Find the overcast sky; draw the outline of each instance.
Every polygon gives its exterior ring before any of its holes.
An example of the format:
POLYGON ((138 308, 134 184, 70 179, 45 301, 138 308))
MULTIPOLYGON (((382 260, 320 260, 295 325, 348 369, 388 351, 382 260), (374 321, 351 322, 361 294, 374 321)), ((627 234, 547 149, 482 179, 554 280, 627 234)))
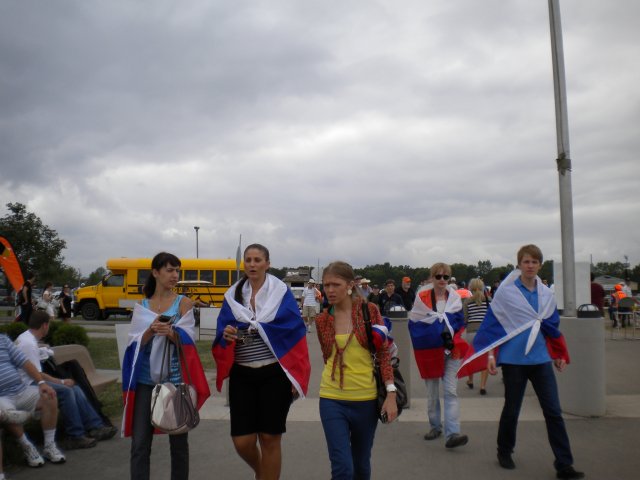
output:
MULTIPOLYGON (((317 265, 341 258, 357 266, 383 262, 426 267, 437 261, 474 263, 489 258, 495 266, 514 262, 515 250, 524 243, 538 243, 548 259, 561 259, 557 151, 548 10, 546 0, 246 1, 69 1, 0 0, 0 216, 7 215, 6 202, 22 202, 67 241, 66 262, 87 275, 113 256, 148 257, 164 249, 186 258, 196 255, 195 226, 199 226, 200 257, 234 257, 240 233, 243 246, 256 241, 270 247, 273 266, 317 265)), ((640 1, 561 0, 568 96, 576 260, 622 261, 625 254, 633 265, 640 263, 640 29, 640 1)))

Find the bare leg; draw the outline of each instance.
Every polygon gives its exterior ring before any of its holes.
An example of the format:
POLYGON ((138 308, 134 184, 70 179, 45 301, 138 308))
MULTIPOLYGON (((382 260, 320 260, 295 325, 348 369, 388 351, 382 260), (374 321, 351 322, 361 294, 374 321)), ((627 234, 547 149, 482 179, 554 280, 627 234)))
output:
POLYGON ((277 480, 280 478, 282 458, 281 451, 281 435, 273 435, 261 433, 258 436, 262 452, 261 473, 260 480, 277 480))
POLYGON ((48 395, 41 395, 36 407, 36 410, 41 410, 41 425, 43 430, 51 430, 56 428, 58 412, 57 403, 57 398, 54 396, 52 397, 48 395))
POLYGON ((248 434, 250 435, 233 436, 232 438, 235 449, 239 455, 255 472, 256 479, 261 479, 261 464, 262 456, 260 450, 257 445, 257 434, 248 434))

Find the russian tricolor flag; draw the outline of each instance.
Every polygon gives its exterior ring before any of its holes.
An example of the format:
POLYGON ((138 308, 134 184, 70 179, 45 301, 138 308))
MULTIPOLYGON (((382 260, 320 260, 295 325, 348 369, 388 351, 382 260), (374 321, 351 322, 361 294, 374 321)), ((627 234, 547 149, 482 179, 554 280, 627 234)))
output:
POLYGON ((248 324, 257 329, 261 337, 269 347, 300 396, 304 397, 307 393, 311 369, 306 338, 306 329, 294 296, 285 284, 274 276, 268 274, 265 282, 256 295, 256 313, 235 301, 234 297, 238 282, 226 292, 222 308, 218 317, 216 337, 212 346, 212 353, 216 362, 217 374, 216 387, 220 392, 224 380, 228 377, 234 362, 235 342, 228 343, 223 337, 224 328, 228 325, 236 327, 248 324))
POLYGON ((464 327, 464 317, 460 295, 452 288, 447 289, 448 294, 445 306, 444 312, 439 313, 432 303, 432 288, 426 288, 419 291, 414 302, 414 306, 409 314, 409 330, 416 360, 422 379, 443 377, 445 355, 442 334, 445 330, 449 331, 454 341, 454 351, 462 356, 466 352, 467 344, 461 337, 464 327))
MULTIPOLYGON (((156 318, 157 314, 137 303, 134 308, 129 336, 129 343, 124 355, 122 372, 124 411, 121 433, 124 437, 132 435, 133 414, 135 402, 135 394, 141 357, 140 352, 140 343, 143 333, 156 318)), ((185 359, 181 359, 182 379, 187 384, 189 377, 186 370, 188 366, 191 382, 197 393, 197 408, 199 409, 210 395, 210 391, 194 340, 195 336, 195 320, 192 309, 186 314, 180 318, 173 327, 180 337, 185 359)), ((153 340, 151 359, 152 376, 159 373, 162 352, 166 338, 156 336, 153 340)))
POLYGON ((543 284, 541 280, 537 278, 538 312, 534 310, 514 282, 521 274, 520 270, 516 269, 503 281, 488 309, 484 319, 474 338, 473 342, 458 373, 459 378, 486 369, 488 353, 523 332, 530 329, 528 340, 523 356, 529 352, 539 332, 544 335, 547 347, 552 359, 562 358, 569 364, 569 357, 565 340, 559 329, 559 317, 553 292, 543 284))

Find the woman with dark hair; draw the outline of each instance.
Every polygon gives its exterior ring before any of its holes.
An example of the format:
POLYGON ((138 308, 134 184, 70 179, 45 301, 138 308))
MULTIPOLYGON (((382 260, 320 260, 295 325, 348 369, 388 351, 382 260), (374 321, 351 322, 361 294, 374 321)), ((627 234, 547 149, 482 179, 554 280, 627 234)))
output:
MULTIPOLYGON (((324 431, 331 463, 332 479, 369 479, 371 475, 370 459, 378 418, 376 381, 373 375, 373 366, 362 308, 364 299, 355 283, 355 277, 352 267, 344 262, 338 261, 330 264, 323 270, 323 284, 326 295, 331 306, 317 317, 316 324, 325 365, 320 386, 320 415, 324 431)), ((396 390, 386 342, 375 343, 377 355, 388 394, 382 408, 387 417, 387 421, 391 422, 397 417, 396 390)), ((367 307, 372 325, 384 326, 378 307, 368 302, 367 307)))
POLYGON ((304 396, 307 392, 310 370, 305 326, 295 299, 291 291, 282 281, 267 273, 270 267, 269 250, 260 244, 253 244, 246 247, 244 254, 244 277, 225 293, 223 306, 218 318, 216 337, 213 344, 213 353, 217 367, 217 387, 220 392, 224 378, 229 377, 229 393, 231 433, 234 446, 239 455, 254 470, 256 479, 267 480, 279 479, 281 470, 281 436, 286 430, 286 420, 291 403, 298 396, 304 396))
MULTIPOLYGON (((154 428, 150 421, 150 405, 153 388, 158 383, 170 382, 176 384, 188 381, 184 363, 188 364, 191 381, 197 392, 197 408, 201 407, 210 394, 204 372, 195 348, 195 322, 191 300, 182 295, 177 295, 173 289, 178 281, 181 261, 170 253, 162 252, 153 257, 150 274, 143 289, 145 297, 134 309, 129 337, 129 343, 123 362, 123 388, 125 400, 125 409, 122 429, 125 436, 132 436, 130 466, 131 479, 146 480, 150 478, 150 457, 154 428), (163 365, 163 353, 167 341, 172 342, 169 348, 168 371, 166 359, 163 365), (185 357, 179 359, 174 344, 179 340, 185 357)), ((172 480, 187 479, 189 474, 188 433, 169 436, 172 480)))
POLYGON ((17 320, 27 324, 33 310, 32 287, 33 288, 36 277, 35 273, 27 272, 26 278, 27 278, 21 290, 17 295, 17 303, 20 308, 20 313, 17 320))

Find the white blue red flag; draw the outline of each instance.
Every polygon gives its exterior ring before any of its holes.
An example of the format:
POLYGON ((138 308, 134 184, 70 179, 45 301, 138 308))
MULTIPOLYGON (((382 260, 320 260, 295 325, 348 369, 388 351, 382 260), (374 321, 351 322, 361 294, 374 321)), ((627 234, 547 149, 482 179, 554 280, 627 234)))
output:
POLYGON ((445 349, 442 335, 446 330, 450 334, 454 343, 454 350, 456 357, 461 358, 466 351, 467 345, 461 337, 464 327, 464 314, 462 310, 462 300, 455 288, 447 287, 447 298, 443 312, 439 312, 433 303, 433 290, 431 286, 420 290, 416 296, 413 307, 409 314, 409 330, 416 361, 422 378, 438 378, 443 376, 444 370, 445 349))
POLYGON ((523 356, 528 354, 540 332, 544 335, 551 358, 564 358, 568 364, 569 358, 564 338, 559 330, 559 315, 557 310, 555 297, 552 291, 542 283, 541 279, 537 278, 538 311, 535 311, 514 282, 521 276, 520 270, 516 269, 501 283, 480 327, 475 336, 473 342, 458 373, 459 378, 486 369, 488 353, 526 330, 530 331, 523 356))
POLYGON ((286 285, 274 276, 267 274, 265 282, 256 295, 255 300, 256 312, 238 302, 234 298, 238 282, 224 294, 224 301, 217 322, 217 332, 212 347, 212 353, 216 362, 217 374, 216 387, 220 392, 224 380, 228 377, 234 362, 235 342, 227 342, 222 335, 227 324, 236 327, 249 325, 257 330, 260 336, 274 355, 285 373, 302 398, 306 396, 310 375, 310 365, 306 335, 307 331, 294 296, 286 285))
MULTIPOLYGON (((157 316, 157 314, 137 303, 134 308, 129 335, 128 345, 123 359, 122 380, 124 411, 121 433, 124 437, 132 435, 133 415, 137 382, 141 357, 140 352, 142 336, 157 316)), ((194 340, 195 336, 195 320, 192 309, 190 310, 174 324, 175 331, 179 334, 185 359, 181 359, 182 378, 183 382, 188 383, 186 368, 188 366, 191 382, 197 393, 197 408, 199 409, 210 395, 210 391, 194 340)), ((156 336, 152 340, 152 346, 150 362, 152 379, 158 382, 162 381, 160 369, 162 364, 162 355, 167 337, 156 336)))

